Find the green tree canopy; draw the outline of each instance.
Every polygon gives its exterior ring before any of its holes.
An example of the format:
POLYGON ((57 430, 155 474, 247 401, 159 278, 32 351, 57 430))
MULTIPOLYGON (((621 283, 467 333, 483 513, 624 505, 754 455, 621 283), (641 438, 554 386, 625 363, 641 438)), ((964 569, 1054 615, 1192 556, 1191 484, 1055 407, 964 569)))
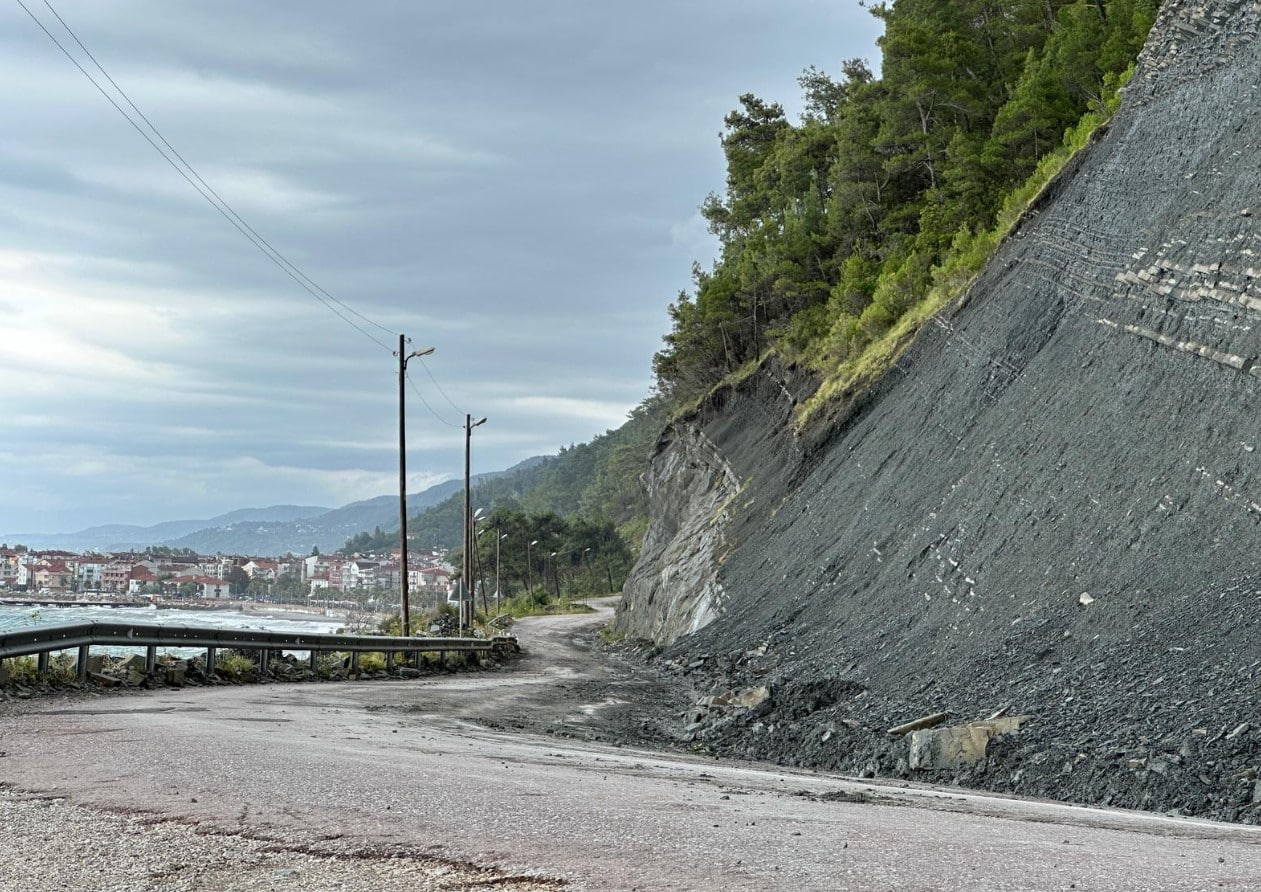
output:
POLYGON ((838 80, 813 67, 800 77, 804 109, 800 122, 788 121, 781 105, 745 93, 726 117, 720 138, 727 165, 726 191, 706 198, 700 210, 719 242, 719 257, 711 267, 694 266, 691 287, 669 305, 670 329, 653 361, 659 391, 677 404, 695 398, 770 346, 820 361, 843 361, 885 330, 925 294, 932 273, 960 234, 991 226, 1008 193, 1019 186, 1085 113, 1102 105, 1133 61, 1153 21, 1158 0, 900 0, 871 7, 882 23, 880 78, 861 59, 843 62, 838 80))

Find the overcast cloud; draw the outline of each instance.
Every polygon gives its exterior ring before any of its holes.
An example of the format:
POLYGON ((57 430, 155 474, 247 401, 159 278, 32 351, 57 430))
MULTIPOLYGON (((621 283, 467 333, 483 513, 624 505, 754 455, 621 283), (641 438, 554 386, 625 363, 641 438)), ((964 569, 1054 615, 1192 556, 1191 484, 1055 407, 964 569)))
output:
MULTIPOLYGON (((707 193, 723 187, 722 117, 745 91, 799 110, 797 76, 809 64, 836 73, 843 58, 875 58, 876 22, 852 0, 649 0, 617 4, 573 0, 421 2, 61 0, 52 4, 123 89, 202 176, 265 238, 320 285, 382 328, 355 320, 371 338, 337 318, 262 256, 161 158, 54 46, 16 2, 0 5, 0 418, 0 532, 57 532, 111 522, 147 524, 281 503, 336 505, 389 492, 397 487, 397 332, 437 351, 423 365, 413 360, 408 395, 409 484, 412 491, 463 472, 463 412, 490 418, 474 435, 474 471, 496 470, 615 428, 650 391, 650 359, 668 325, 666 306, 688 282, 692 260, 709 261, 714 247, 695 210, 707 193)), ((89 67, 42 0, 22 0, 89 67)))

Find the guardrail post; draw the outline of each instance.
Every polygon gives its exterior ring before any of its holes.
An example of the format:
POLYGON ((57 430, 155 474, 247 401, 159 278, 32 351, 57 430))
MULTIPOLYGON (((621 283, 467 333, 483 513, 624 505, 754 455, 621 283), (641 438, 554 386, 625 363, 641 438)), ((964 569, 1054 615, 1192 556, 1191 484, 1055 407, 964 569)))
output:
POLYGON ((358 672, 359 668, 359 655, 358 651, 352 651, 351 656, 351 672, 358 672))
POLYGON ((264 648, 258 651, 258 665, 260 674, 267 675, 270 654, 268 649, 264 648))
POLYGON ((88 664, 90 645, 81 645, 78 649, 78 654, 77 673, 78 681, 82 683, 87 681, 88 675, 88 664))
POLYGON ((44 651, 37 654, 37 671, 40 675, 49 673, 49 662, 50 652, 44 651))
POLYGON ((313 649, 309 653, 309 663, 310 669, 314 672, 317 668, 317 662, 318 652, 313 649))
POLYGON ((207 647, 206 664, 206 673, 208 677, 212 677, 214 673, 217 653, 217 648, 213 646, 207 647))
POLYGON ((146 673, 150 674, 154 673, 156 669, 157 651, 157 646, 149 645, 146 651, 146 673))

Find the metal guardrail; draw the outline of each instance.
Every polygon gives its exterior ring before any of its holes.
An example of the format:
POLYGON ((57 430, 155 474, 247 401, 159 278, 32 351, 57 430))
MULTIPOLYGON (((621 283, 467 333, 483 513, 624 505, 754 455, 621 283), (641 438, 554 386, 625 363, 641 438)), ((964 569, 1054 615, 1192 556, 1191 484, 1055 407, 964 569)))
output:
POLYGON ((89 622, 39 626, 0 635, 0 659, 37 655, 39 672, 48 672, 48 656, 53 652, 78 649, 78 679, 86 681, 89 650, 93 646, 146 648, 147 671, 153 672, 158 647, 206 648, 207 666, 214 667, 217 649, 224 648, 258 652, 260 669, 265 672, 272 651, 307 651, 313 668, 319 653, 349 652, 356 663, 359 653, 412 654, 417 664, 422 653, 468 653, 481 654, 516 650, 516 640, 508 635, 489 638, 405 637, 233 629, 142 623, 89 622))

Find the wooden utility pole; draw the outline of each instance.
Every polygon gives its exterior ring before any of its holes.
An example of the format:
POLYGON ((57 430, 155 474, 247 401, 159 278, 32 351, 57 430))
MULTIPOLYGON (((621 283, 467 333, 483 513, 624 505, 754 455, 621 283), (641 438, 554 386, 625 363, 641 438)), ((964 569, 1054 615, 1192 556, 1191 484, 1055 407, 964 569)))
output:
POLYGON ((475 547, 471 503, 471 437, 473 429, 488 420, 484 417, 474 423, 471 415, 466 414, 465 437, 464 537, 462 581, 467 594, 467 601, 462 600, 459 605, 459 633, 463 634, 466 622, 471 631, 472 624, 473 586, 474 563, 471 549, 475 547), (469 605, 466 610, 465 603, 469 605))
POLYGON ((407 508, 406 475, 405 376, 406 359, 404 335, 400 333, 398 355, 399 363, 398 376, 399 398, 398 402, 399 460, 400 492, 399 503, 400 525, 400 584, 402 623, 402 635, 410 638, 409 580, 407 550, 407 508))
POLYGON ((400 584, 402 623, 402 633, 404 637, 411 637, 410 622, 407 517, 406 468, 406 433, 405 400, 406 366, 409 359, 424 356, 435 352, 433 347, 406 353, 406 340, 404 335, 400 334, 397 356, 399 360, 398 377, 398 394, 399 466, 400 488, 399 508, 400 516, 400 584))

